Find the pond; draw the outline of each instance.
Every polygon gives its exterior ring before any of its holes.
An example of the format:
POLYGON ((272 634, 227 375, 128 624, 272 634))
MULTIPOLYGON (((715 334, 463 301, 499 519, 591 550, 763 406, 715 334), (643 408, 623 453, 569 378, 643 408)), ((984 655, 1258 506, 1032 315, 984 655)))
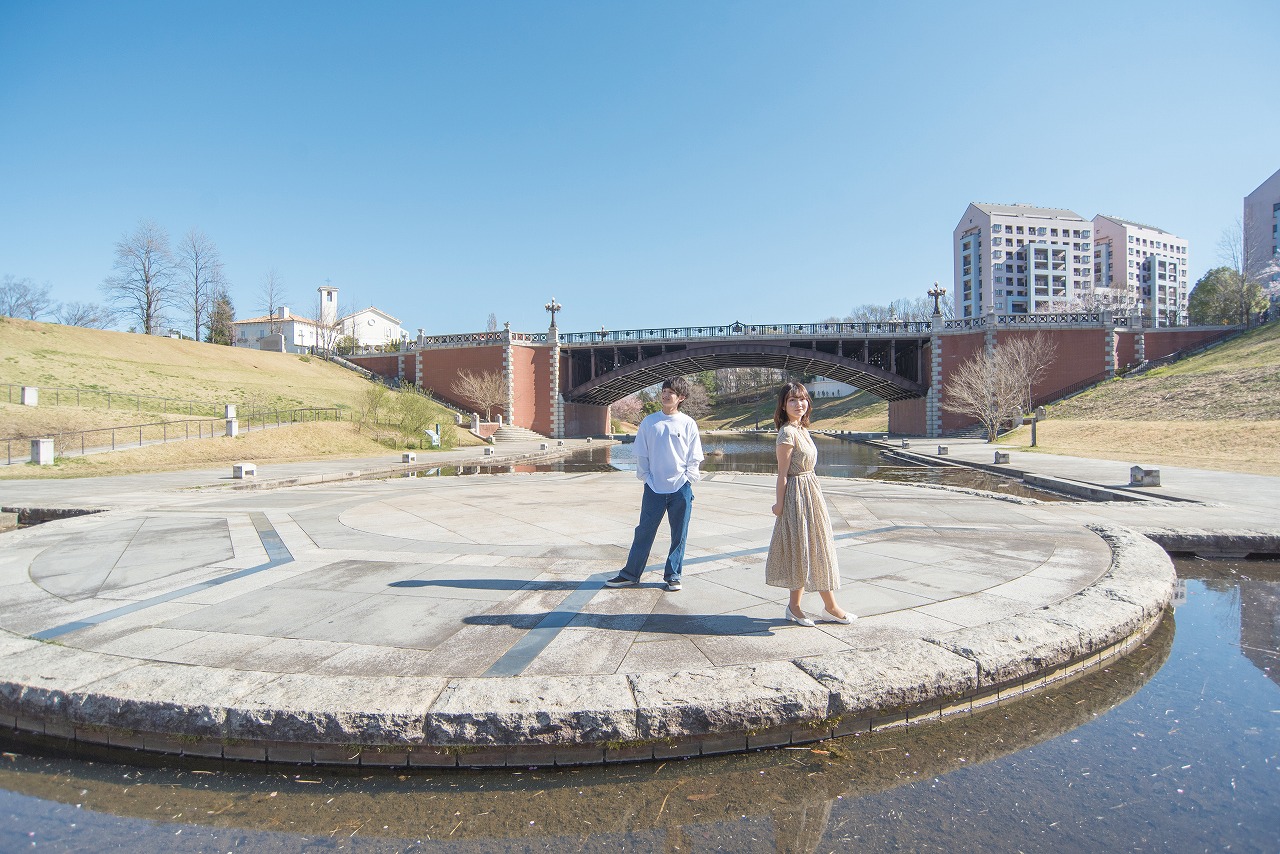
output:
MULTIPOLYGON (((823 436, 813 436, 818 449, 817 474, 830 477, 856 477, 904 483, 932 484, 974 489, 1045 501, 1080 500, 1030 487, 1018 480, 959 466, 928 467, 907 465, 883 458, 878 448, 855 442, 823 436)), ((776 473, 775 434, 724 433, 704 435, 703 444, 707 456, 700 468, 705 472, 729 471, 770 474, 776 473)), ((432 474, 449 475, 473 473, 541 472, 635 470, 634 446, 628 443, 587 449, 552 462, 504 466, 448 467, 431 470, 432 474)))
POLYGON ((310 852, 770 851, 901 850, 1277 851, 1280 816, 1280 562, 1178 560, 1179 604, 1141 648, 1103 670, 1034 697, 940 724, 841 739, 808 747, 703 759, 592 768, 404 773, 225 763, 195 764, 133 754, 63 755, 55 743, 35 744, 4 735, 0 771, 0 851, 310 852))

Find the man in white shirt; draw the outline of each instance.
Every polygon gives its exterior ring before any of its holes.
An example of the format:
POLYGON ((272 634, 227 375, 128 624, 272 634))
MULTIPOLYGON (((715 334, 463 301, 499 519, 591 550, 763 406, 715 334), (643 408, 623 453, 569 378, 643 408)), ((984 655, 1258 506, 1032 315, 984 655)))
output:
POLYGON ((699 464, 704 458, 696 422, 678 409, 689 396, 689 384, 682 376, 664 381, 660 394, 661 411, 650 414, 640 424, 634 444, 637 461, 637 477, 645 483, 640 516, 627 563, 617 576, 605 582, 608 587, 638 586, 663 515, 667 516, 671 532, 671 544, 664 568, 665 587, 670 592, 680 591, 683 559, 693 499, 691 484, 700 479, 699 464))

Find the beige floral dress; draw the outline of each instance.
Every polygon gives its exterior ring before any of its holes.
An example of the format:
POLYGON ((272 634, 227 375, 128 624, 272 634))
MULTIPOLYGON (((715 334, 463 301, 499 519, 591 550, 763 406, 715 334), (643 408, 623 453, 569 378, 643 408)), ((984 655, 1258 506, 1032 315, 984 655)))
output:
POLYGON ((793 445, 781 513, 776 519, 766 563, 765 584, 792 590, 803 588, 810 592, 837 590, 840 584, 835 547, 829 515, 814 470, 817 457, 817 450, 808 430, 786 423, 779 432, 777 443, 793 445))

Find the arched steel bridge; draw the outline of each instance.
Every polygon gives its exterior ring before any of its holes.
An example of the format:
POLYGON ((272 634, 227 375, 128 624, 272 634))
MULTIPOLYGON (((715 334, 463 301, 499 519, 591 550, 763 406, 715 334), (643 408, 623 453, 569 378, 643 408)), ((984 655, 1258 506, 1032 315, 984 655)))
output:
POLYGON ((672 377, 729 367, 769 367, 800 374, 820 375, 858 387, 889 401, 922 397, 927 390, 925 354, 933 326, 926 322, 753 325, 738 323, 723 326, 572 333, 558 336, 561 349, 568 352, 568 375, 564 394, 565 402, 606 405, 672 377))

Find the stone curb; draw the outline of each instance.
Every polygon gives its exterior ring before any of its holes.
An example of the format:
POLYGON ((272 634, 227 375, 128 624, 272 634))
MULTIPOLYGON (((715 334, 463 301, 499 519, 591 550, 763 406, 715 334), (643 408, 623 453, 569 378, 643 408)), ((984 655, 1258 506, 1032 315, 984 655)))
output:
POLYGON ((0 726, 80 741, 180 755, 294 763, 489 767, 502 765, 593 764, 741 751, 928 721, 1016 698, 1062 678, 1078 676, 1144 640, 1160 621, 1172 597, 1176 573, 1162 548, 1132 529, 1101 524, 1092 528, 1111 546, 1112 565, 1093 585, 1054 604, 1009 619, 887 646, 784 661, 701 670, 606 676, 471 678, 417 677, 317 677, 146 662, 0 634, 0 726))
POLYGON ((595 447, 606 447, 619 443, 613 440, 598 440, 598 442, 559 446, 542 451, 500 454, 495 451, 494 456, 486 457, 442 460, 434 464, 429 460, 409 464, 405 463, 368 469, 242 482, 199 486, 192 488, 209 489, 250 490, 281 488, 373 478, 410 476, 419 472, 446 467, 484 467, 527 464, 555 461, 582 450, 595 447))

